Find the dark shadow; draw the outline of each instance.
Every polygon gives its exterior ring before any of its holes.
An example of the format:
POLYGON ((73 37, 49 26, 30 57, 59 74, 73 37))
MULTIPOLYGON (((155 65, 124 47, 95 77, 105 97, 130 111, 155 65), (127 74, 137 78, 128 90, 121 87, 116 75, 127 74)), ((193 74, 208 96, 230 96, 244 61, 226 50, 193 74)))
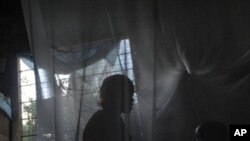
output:
POLYGON ((195 133, 196 141, 228 141, 228 130, 226 125, 220 122, 216 121, 209 121, 202 124, 201 124, 196 128, 195 133))

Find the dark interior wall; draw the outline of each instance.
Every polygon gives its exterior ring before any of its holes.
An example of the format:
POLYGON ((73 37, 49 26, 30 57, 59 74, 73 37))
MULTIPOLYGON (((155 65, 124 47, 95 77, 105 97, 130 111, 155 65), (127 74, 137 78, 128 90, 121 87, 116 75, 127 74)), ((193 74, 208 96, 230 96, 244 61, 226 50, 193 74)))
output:
MULTIPOLYGON (((0 57, 3 58, 7 59, 7 63, 5 67, 5 72, 1 73, 0 76, 0 90, 7 96, 12 97, 14 98, 17 93, 17 90, 15 90, 17 85, 17 54, 23 52, 28 52, 30 51, 28 43, 27 36, 25 29, 24 21, 22 11, 21 5, 20 1, 17 0, 13 2, 1 1, 1 5, 0 18, 1 18, 0 25, 1 38, 0 39, 0 57)), ((0 66, 3 67, 5 66, 0 66)))
POLYGON ((12 115, 11 124, 11 134, 13 139, 18 141, 17 138, 18 137, 17 135, 19 128, 18 124, 19 116, 19 111, 18 106, 19 108, 19 104, 18 97, 19 99, 18 92, 18 88, 17 69, 17 63, 16 54, 8 50, 1 50, 1 57, 3 57, 7 59, 7 63, 5 72, 0 75, 0 90, 4 95, 9 97, 11 100, 12 115), (2 54, 3 52, 4 54, 4 55, 2 54))
POLYGON ((0 8, 0 32, 1 36, 0 41, 0 58, 4 58, 8 60, 5 68, 5 72, 0 74, 0 91, 7 96, 11 98, 12 107, 12 111, 11 130, 11 135, 12 135, 11 139, 14 141, 19 141, 19 135, 20 128, 18 120, 19 120, 19 102, 18 97, 19 99, 18 93, 19 95, 18 86, 18 77, 17 58, 17 54, 24 52, 29 52, 29 48, 28 44, 27 35, 25 29, 24 21, 22 11, 21 4, 19 0, 12 1, 1 1, 0 8))

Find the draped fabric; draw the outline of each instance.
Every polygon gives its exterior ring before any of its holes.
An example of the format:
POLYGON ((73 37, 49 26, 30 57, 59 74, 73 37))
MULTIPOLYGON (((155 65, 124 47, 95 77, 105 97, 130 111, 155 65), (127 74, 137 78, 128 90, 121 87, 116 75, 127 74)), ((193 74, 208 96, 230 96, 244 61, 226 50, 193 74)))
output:
MULTIPOLYGON (((191 2, 179 0, 181 1, 159 1, 158 6, 159 26, 157 32, 160 35, 156 37, 159 43, 156 53, 159 52, 158 56, 170 56, 162 54, 165 47, 166 52, 173 50, 182 66, 181 69, 174 67, 174 70, 181 70, 182 75, 179 81, 177 88, 174 92, 174 96, 167 105, 159 105, 162 110, 156 121, 156 140, 194 140, 193 132, 197 125, 206 121, 213 120, 222 122, 228 125, 238 123, 244 124, 249 123, 249 113, 246 107, 249 107, 249 89, 247 86, 249 83, 249 38, 249 18, 248 13, 249 3, 245 2, 225 1, 195 1, 191 2), (171 49, 166 50, 170 46, 171 49)), ((177 62, 175 57, 168 57, 164 60, 170 60, 170 62, 177 62)), ((160 68, 169 70, 169 68, 164 68, 157 63, 160 68)), ((157 71, 157 75, 162 74, 157 71)), ((159 104, 160 100, 155 102, 159 104)), ((165 80, 172 78, 168 77, 165 80)))
POLYGON ((238 123, 249 123, 250 113, 245 107, 249 107, 249 71, 250 51, 249 4, 245 1, 205 1, 166 0, 98 0, 94 1, 84 0, 22 0, 28 34, 36 65, 37 97, 37 141, 54 140, 62 141, 81 140, 81 133, 88 119, 98 108, 98 90, 104 78, 115 73, 127 74, 134 81, 136 88, 136 103, 130 116, 123 115, 126 127, 131 133, 133 141, 156 141, 167 140, 171 141, 194 140, 194 130, 197 125, 208 120, 214 120, 221 121, 227 124, 238 123), (241 101, 240 105, 235 101, 241 101))

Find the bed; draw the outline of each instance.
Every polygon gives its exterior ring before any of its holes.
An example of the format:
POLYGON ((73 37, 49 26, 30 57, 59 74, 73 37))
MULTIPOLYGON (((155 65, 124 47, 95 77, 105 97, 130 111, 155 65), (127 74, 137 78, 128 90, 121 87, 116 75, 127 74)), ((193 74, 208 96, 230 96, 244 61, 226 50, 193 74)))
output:
POLYGON ((10 141, 10 129, 11 117, 12 117, 11 113, 11 109, 10 102, 9 98, 5 97, 1 92, 0 94, 0 141, 10 141))

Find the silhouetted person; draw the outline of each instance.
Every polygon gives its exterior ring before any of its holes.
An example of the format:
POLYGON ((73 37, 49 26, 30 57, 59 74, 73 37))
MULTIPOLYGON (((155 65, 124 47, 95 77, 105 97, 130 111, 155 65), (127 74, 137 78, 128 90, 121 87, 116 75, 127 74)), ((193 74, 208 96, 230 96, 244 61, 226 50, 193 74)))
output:
POLYGON ((227 126, 220 122, 214 121, 208 121, 198 126, 195 131, 196 141, 228 141, 228 131, 227 126))
POLYGON ((132 82, 127 76, 121 75, 113 75, 108 77, 104 80, 102 85, 100 89, 100 94, 102 110, 98 111, 91 117, 86 126, 83 133, 83 141, 125 141, 125 136, 130 136, 126 131, 124 125, 124 124, 120 116, 121 113, 128 113, 132 110, 133 101, 134 87, 132 82))

